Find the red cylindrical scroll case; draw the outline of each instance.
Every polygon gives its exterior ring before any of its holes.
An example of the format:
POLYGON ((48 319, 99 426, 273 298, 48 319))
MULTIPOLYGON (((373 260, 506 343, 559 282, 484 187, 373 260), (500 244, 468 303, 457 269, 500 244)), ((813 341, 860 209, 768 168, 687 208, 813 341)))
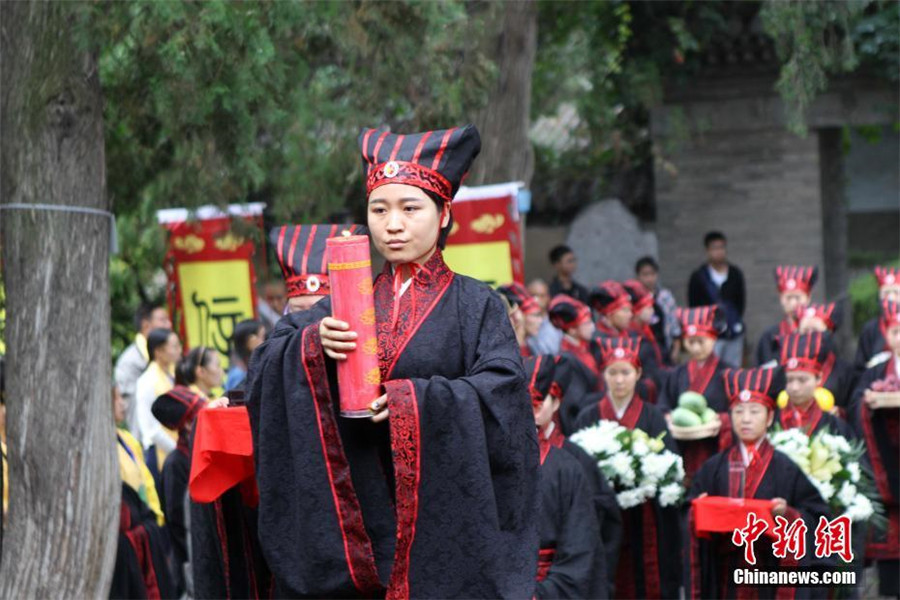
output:
POLYGON ((369 242, 368 237, 363 235, 349 236, 344 235, 327 239, 327 258, 331 290, 333 318, 349 323, 351 331, 357 332, 356 349, 346 353, 348 359, 338 362, 337 371, 340 394, 341 416, 355 418, 368 417, 372 415, 368 407, 380 394, 380 373, 377 352, 378 347, 377 340, 369 242))

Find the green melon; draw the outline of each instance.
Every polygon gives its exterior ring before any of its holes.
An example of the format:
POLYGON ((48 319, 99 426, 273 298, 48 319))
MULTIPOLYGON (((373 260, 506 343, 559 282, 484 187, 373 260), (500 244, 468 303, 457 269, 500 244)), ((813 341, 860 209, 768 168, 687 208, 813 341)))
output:
POLYGON ((672 423, 677 426, 682 427, 693 427, 702 425, 701 417, 691 410, 683 407, 679 407, 672 411, 672 423))
POLYGON ((707 424, 716 420, 718 415, 714 410, 710 408, 706 408, 701 416, 702 423, 707 424))
POLYGON ((679 407, 691 410, 698 416, 702 415, 707 406, 706 399, 699 393, 691 391, 686 391, 679 396, 678 403, 679 407))

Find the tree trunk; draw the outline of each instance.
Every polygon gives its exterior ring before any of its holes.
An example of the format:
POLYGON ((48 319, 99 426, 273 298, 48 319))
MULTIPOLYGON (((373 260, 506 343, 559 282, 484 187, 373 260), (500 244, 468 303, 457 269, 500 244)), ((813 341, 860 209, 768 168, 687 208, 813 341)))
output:
POLYGON ((498 78, 485 109, 475 118, 482 137, 482 151, 473 166, 469 181, 472 185, 519 181, 529 184, 534 170, 534 153, 529 137, 532 76, 537 44, 537 3, 531 0, 503 2, 501 9, 488 25, 489 54, 494 60, 498 70, 498 78))
MULTIPOLYGON (((110 313, 108 287, 109 219, 102 215, 30 209, 0 211, 2 235, 2 268, 7 294, 7 413, 10 502, 0 574, 0 598, 99 598, 108 595, 116 549, 120 491, 110 391, 110 313)), ((4 2, 0 8, 0 53, 3 65, 0 195, 4 203, 47 204, 107 209, 101 91, 96 55, 79 48, 74 38, 76 2, 4 2)))

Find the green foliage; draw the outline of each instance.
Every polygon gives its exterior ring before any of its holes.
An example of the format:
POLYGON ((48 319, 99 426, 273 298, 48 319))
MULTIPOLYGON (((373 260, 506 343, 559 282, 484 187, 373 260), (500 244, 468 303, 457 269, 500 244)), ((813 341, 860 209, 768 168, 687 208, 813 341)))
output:
POLYGON ((764 3, 760 14, 765 31, 775 40, 777 53, 782 62, 776 88, 786 105, 789 128, 799 134, 806 134, 805 112, 817 95, 826 89, 829 75, 854 72, 862 64, 877 76, 896 82, 900 74, 898 56, 898 4, 894 2, 878 2, 869 0, 817 1, 788 0, 764 3))

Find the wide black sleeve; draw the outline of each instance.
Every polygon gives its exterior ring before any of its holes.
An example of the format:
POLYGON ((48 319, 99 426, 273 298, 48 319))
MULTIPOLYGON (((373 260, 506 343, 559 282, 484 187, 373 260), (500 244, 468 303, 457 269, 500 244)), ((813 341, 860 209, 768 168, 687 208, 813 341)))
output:
POLYGON ((733 265, 728 267, 734 271, 735 282, 734 305, 738 314, 742 319, 745 311, 746 299, 745 280, 741 269, 733 265))
POLYGON ((669 413, 677 407, 678 399, 681 393, 680 387, 680 383, 682 379, 682 374, 686 367, 682 365, 674 369, 667 374, 663 381, 658 399, 657 406, 663 414, 669 413))
POLYGON ((857 436, 861 436, 861 431, 857 426, 859 409, 859 405, 866 391, 871 388, 872 384, 882 378, 884 371, 884 365, 878 365, 870 369, 864 371, 857 381, 846 409, 849 421, 856 430, 857 436))
MULTIPOLYGON (((558 479, 559 487, 557 491, 561 520, 561 526, 557 536, 557 544, 552 564, 545 579, 537 584, 535 596, 542 599, 559 598, 597 598, 598 589, 591 589, 596 576, 605 581, 605 574, 596 572, 606 566, 603 561, 598 559, 598 547, 601 543, 600 533, 586 480, 582 472, 577 467, 564 470, 558 479)), ((599 592, 605 592, 605 585, 599 592)))
POLYGON ((757 344, 755 356, 757 366, 761 366, 775 359, 775 337, 780 326, 776 325, 766 329, 761 336, 757 344))
POLYGON ((870 320, 864 324, 859 336, 856 355, 854 363, 854 369, 858 376, 863 373, 867 368, 867 363, 872 357, 883 349, 878 345, 884 343, 882 334, 880 330, 879 319, 875 318, 870 320))
POLYGON ((175 575, 175 580, 180 590, 184 590, 185 582, 185 574, 184 567, 188 560, 187 549, 187 526, 185 510, 185 502, 189 472, 189 465, 187 460, 177 449, 170 454, 165 463, 162 476, 165 503, 163 509, 171 540, 174 558, 173 571, 175 575))
POLYGON ((688 291, 688 306, 693 307, 702 306, 714 303, 709 297, 702 280, 702 275, 699 269, 693 272, 689 280, 688 291))

